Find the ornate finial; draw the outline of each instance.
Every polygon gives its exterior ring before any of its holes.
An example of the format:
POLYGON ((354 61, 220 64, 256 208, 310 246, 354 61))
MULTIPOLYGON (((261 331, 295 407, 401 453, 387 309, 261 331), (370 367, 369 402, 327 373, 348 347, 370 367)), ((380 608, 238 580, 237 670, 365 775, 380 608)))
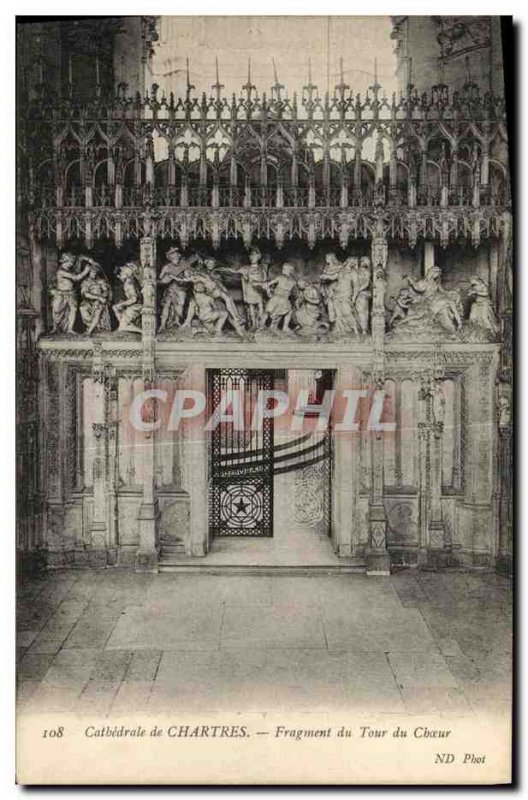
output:
POLYGON ((311 56, 308 59, 308 81, 307 85, 303 86, 303 92, 306 92, 306 101, 309 107, 311 107, 313 100, 313 93, 317 90, 317 86, 312 83, 312 77, 311 56))
POLYGON ((377 100, 379 92, 381 86, 378 82, 378 80, 377 57, 374 60, 374 81, 373 85, 369 87, 373 92, 375 101, 377 100))
POLYGON ((247 95, 247 101, 250 102, 251 100, 251 94, 252 90, 256 90, 256 86, 251 83, 251 59, 249 56, 248 61, 248 72, 247 83, 241 88, 246 91, 247 95))
POLYGON ((216 83, 212 85, 211 89, 215 90, 217 103, 219 103, 221 96, 221 90, 226 87, 220 83, 219 78, 219 73, 218 58, 216 55, 215 60, 215 65, 216 83))
POLYGON ((413 86, 412 81, 412 57, 408 57, 407 62, 407 90, 408 94, 410 94, 412 90, 413 86))
POLYGON ((345 91, 350 88, 348 84, 346 84, 344 80, 343 61, 342 56, 340 59, 340 83, 335 86, 335 91, 340 94, 341 102, 345 101, 344 100, 345 91))
POLYGON ((186 80, 187 84, 186 89, 186 101, 189 102, 190 100, 190 94, 192 89, 195 89, 195 86, 191 84, 190 79, 189 59, 187 56, 186 61, 186 80))
POLYGON ((275 62, 274 58, 272 58, 273 69, 274 73, 275 84, 271 87, 272 91, 276 91, 277 99, 280 103, 281 99, 281 90, 285 88, 284 85, 280 84, 278 78, 275 62))

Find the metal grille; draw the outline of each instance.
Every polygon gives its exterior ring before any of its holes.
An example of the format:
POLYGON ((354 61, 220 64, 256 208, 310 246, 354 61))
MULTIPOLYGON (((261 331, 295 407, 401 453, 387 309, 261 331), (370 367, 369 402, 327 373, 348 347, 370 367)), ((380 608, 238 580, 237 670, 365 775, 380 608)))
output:
POLYGON ((209 401, 209 416, 217 409, 225 392, 238 390, 243 400, 244 430, 236 430, 232 422, 220 422, 211 433, 210 452, 210 524, 212 536, 232 536, 273 537, 273 419, 263 419, 262 430, 252 430, 250 424, 259 391, 274 389, 274 375, 273 371, 236 369, 215 369, 209 371, 208 397, 209 401))
POLYGON ((325 531, 329 537, 332 535, 332 528, 333 524, 332 513, 332 498, 333 476, 333 470, 334 466, 333 461, 333 436, 330 423, 329 427, 325 435, 325 456, 324 461, 325 479, 323 485, 324 496, 323 505, 323 519, 325 531))

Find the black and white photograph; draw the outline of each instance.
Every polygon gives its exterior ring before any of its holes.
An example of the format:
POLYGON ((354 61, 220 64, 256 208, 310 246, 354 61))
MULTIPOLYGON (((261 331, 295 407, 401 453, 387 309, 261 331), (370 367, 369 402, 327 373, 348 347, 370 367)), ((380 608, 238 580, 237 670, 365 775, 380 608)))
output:
POLYGON ((511 123, 512 17, 493 16, 122 16, 16 17, 16 362, 17 782, 23 784, 510 784, 512 779, 513 345, 513 245, 511 123))

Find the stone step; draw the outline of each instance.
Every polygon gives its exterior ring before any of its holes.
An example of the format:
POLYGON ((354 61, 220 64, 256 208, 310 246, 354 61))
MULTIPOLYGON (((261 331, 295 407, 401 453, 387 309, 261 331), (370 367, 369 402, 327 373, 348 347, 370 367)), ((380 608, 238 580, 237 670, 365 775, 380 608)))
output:
POLYGON ((169 544, 161 543, 161 551, 162 555, 167 554, 185 553, 185 546, 183 542, 181 543, 169 544))
POLYGON ((159 572, 168 572, 192 574, 231 575, 272 575, 326 576, 348 574, 365 574, 366 566, 364 561, 355 561, 351 563, 331 565, 225 565, 218 564, 214 565, 185 564, 181 561, 173 559, 169 560, 160 559, 159 572))

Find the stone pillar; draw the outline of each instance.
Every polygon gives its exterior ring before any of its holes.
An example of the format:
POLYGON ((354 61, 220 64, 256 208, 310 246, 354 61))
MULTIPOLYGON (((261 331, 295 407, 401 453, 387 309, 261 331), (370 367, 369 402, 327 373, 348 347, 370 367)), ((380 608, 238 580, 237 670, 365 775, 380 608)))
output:
MULTIPOLYGON (((189 536, 186 542, 186 552, 193 556, 202 556, 206 555, 210 547, 208 519, 207 448, 206 432, 203 421, 190 426, 186 442, 185 453, 188 484, 190 495, 190 529, 189 536)), ((185 384, 187 388, 206 393, 206 372, 204 364, 193 364, 187 371, 185 384)))
POLYGON ((498 309, 498 298, 497 294, 498 284, 499 248, 499 243, 497 239, 489 239, 489 280, 490 292, 493 303, 493 306, 496 312, 498 309))
POLYGON ((498 389, 498 454, 497 461, 498 499, 496 557, 496 569, 510 575, 512 570, 513 543, 512 520, 512 456, 511 441, 512 437, 511 422, 511 385, 506 382, 500 382, 498 389))
POLYGON ((42 360, 40 408, 41 412, 40 429, 41 452, 45 455, 41 479, 44 496, 44 537, 47 553, 47 562, 49 566, 64 566, 61 560, 63 547, 62 532, 64 528, 64 494, 62 465, 64 450, 63 422, 65 418, 64 364, 50 356, 42 360))
MULTIPOLYGON (((153 431, 142 433, 143 439, 141 446, 143 462, 143 495, 138 517, 140 543, 136 560, 136 569, 142 571, 156 572, 158 563, 157 525, 159 512, 155 489, 155 439, 153 431)), ((154 236, 146 235, 140 241, 140 259, 142 271, 142 293, 143 299, 142 322, 142 343, 143 347, 142 360, 144 389, 154 388, 155 378, 155 342, 156 320, 156 241, 154 236)), ((155 400, 150 400, 144 406, 144 413, 152 422, 156 419, 157 409, 155 400)), ((144 228, 150 233, 147 223, 144 228)))
POLYGON ((39 385, 39 360, 35 345, 35 324, 39 315, 32 308, 17 308, 17 387, 19 401, 16 408, 16 421, 17 451, 16 455, 17 477, 16 487, 18 512, 16 522, 16 538, 17 556, 22 559, 19 563, 22 570, 26 569, 31 570, 33 559, 32 553, 40 543, 40 494, 38 433, 39 421, 38 391, 39 385))
POLYGON ((434 242, 428 240, 424 240, 424 275, 426 275, 431 268, 435 265, 435 255, 434 242))
MULTIPOLYGON (((377 430, 372 441, 372 469, 371 496, 369 504, 369 541, 366 561, 368 575, 390 575, 390 560, 386 545, 386 517, 383 502, 383 432, 377 430)), ((382 389, 384 385, 384 347, 385 325, 385 269, 387 264, 388 250, 387 242, 380 217, 376 224, 377 228, 372 243, 373 294, 372 313, 372 336, 373 360, 372 381, 376 389, 382 389)))
MULTIPOLYGON (((357 490, 356 471, 357 434, 351 431, 335 431, 333 443, 335 468, 333 472, 332 501, 333 502, 331 539, 333 547, 339 556, 353 556, 353 532, 358 528, 355 524, 356 506, 355 495, 357 490)), ((338 372, 337 379, 337 387, 346 390, 358 388, 357 372, 355 368, 341 367, 338 372)))
POLYGON ((93 462, 93 512, 90 533, 92 552, 92 559, 106 565, 106 552, 108 532, 107 519, 107 509, 105 489, 106 475, 106 451, 107 441, 105 375, 102 352, 100 344, 94 342, 93 361, 93 414, 92 425, 95 451, 93 462))
POLYGON ((442 451, 444 419, 445 400, 440 380, 436 380, 432 391, 431 402, 431 422, 429 430, 430 478, 429 494, 430 498, 428 520, 428 561, 435 561, 435 565, 444 566, 450 543, 446 542, 441 500, 442 494, 442 451), (439 551, 441 555, 442 564, 437 564, 439 551))
POLYGON ((115 367, 107 367, 105 384, 106 390, 107 450, 106 497, 108 528, 108 562, 114 565, 117 561, 118 553, 118 502, 116 485, 117 481, 118 455, 117 449, 118 445, 117 437, 118 433, 118 392, 117 375, 115 367))
POLYGON ((494 446, 496 442, 496 417, 494 405, 495 379, 497 366, 495 352, 475 352, 474 357, 475 363, 467 369, 465 391, 466 413, 464 501, 459 508, 459 519, 458 528, 462 541, 461 555, 470 564, 476 566, 489 566, 496 550, 493 520, 494 513, 493 498, 494 446))
POLYGON ((499 241, 499 268, 500 276, 499 280, 502 290, 502 296, 499 303, 499 312, 502 314, 511 314, 513 297, 512 246, 512 218, 510 212, 504 212, 502 216, 502 229, 499 241))
POLYGON ((428 564, 428 555, 429 533, 428 526, 430 459, 431 402, 431 376, 426 376, 422 381, 419 391, 419 405, 420 409, 418 426, 419 440, 419 549, 418 561, 420 567, 428 564))

